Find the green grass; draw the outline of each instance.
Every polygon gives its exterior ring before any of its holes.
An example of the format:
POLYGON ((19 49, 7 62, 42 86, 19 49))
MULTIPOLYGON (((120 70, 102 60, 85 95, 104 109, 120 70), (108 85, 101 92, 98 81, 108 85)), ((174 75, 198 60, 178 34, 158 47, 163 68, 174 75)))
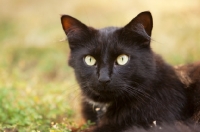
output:
MULTIPOLYGON (((200 10, 198 6, 200 3, 198 0, 194 0, 189 2, 185 0, 171 1, 164 3, 158 0, 153 1, 129 0, 125 2, 115 0, 105 1, 107 0, 97 1, 87 0, 83 1, 65 0, 58 1, 50 0, 37 1, 25 0, 11 0, 13 1, 2 0, 0 6, 0 84, 0 132, 9 129, 16 129, 20 132, 70 132, 72 127, 78 127, 81 120, 79 112, 79 89, 74 77, 73 70, 67 64, 67 60, 69 52, 67 42, 58 42, 65 37, 60 22, 60 14, 69 14, 79 19, 90 26, 99 28, 112 25, 115 26, 121 26, 127 23, 141 11, 148 10, 152 12, 154 20, 153 39, 152 46, 154 51, 162 55, 166 61, 174 65, 192 62, 200 59, 200 21, 199 14, 200 10)), ((81 129, 87 128, 92 123, 88 122, 83 125, 81 129)))
POLYGON ((29 131, 34 130, 47 131, 50 127, 51 122, 58 120, 58 117, 63 118, 73 118, 74 113, 69 105, 69 98, 70 94, 69 91, 73 93, 77 88, 75 84, 74 78, 70 71, 72 71, 66 64, 64 60, 66 60, 66 56, 63 52, 59 52, 55 47, 43 48, 30 47, 26 48, 22 47, 15 47, 11 49, 1 49, 1 53, 5 56, 1 56, 1 65, 0 69, 1 73, 0 92, 0 105, 1 103, 0 112, 0 129, 11 127, 19 129, 22 131, 29 131), (67 89, 69 88, 73 88, 73 90, 67 89))

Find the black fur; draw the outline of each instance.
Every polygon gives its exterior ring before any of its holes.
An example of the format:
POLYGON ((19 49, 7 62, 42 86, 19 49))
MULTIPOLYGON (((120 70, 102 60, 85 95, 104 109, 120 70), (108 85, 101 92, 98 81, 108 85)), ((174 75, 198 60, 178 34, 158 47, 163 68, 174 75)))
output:
POLYGON ((69 61, 69 65, 73 67, 75 72, 76 77, 81 89, 83 98, 82 104, 83 106, 83 116, 87 120, 98 121, 97 125, 87 130, 89 132, 117 132, 134 130, 136 131, 135 127, 141 127, 146 130, 150 129, 153 122, 156 121, 158 125, 166 124, 170 125, 177 121, 189 121, 194 112, 194 107, 192 101, 188 99, 190 95, 185 87, 185 84, 180 79, 173 67, 165 63, 160 56, 154 53, 151 49, 150 43, 151 41, 151 31, 153 27, 152 17, 150 12, 142 12, 129 23, 125 26, 121 28, 115 27, 109 27, 98 30, 87 26, 71 16, 63 15, 61 18, 63 28, 68 38, 69 45, 71 50, 69 61), (128 63, 122 66, 116 63, 116 59, 120 54, 125 54, 129 56, 129 60, 128 63), (92 55, 96 60, 96 64, 93 66, 88 66, 84 61, 84 57, 87 55, 92 55), (103 112, 104 114, 98 118, 98 114, 93 109, 93 105, 106 107, 103 112), (103 84, 100 80, 104 80, 103 84))
POLYGON ((192 118, 196 123, 200 122, 200 62, 193 63, 193 64, 178 66, 177 65, 176 70, 180 79, 185 85, 186 89, 188 89, 189 97, 191 101, 194 105, 194 113, 192 118))

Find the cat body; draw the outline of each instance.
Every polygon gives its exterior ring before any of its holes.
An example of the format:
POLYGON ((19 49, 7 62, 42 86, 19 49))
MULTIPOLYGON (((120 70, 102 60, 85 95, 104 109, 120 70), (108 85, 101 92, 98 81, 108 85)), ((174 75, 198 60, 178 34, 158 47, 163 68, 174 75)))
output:
POLYGON ((196 122, 200 122, 200 62, 196 62, 191 64, 178 66, 175 67, 176 72, 183 84, 185 84, 185 88, 188 89, 188 93, 190 93, 189 98, 192 102, 194 104, 193 109, 194 107, 194 111, 192 119, 196 122))
POLYGON ((150 45, 151 39, 151 33, 153 26, 152 16, 150 12, 143 12, 138 15, 129 23, 123 27, 109 27, 98 30, 87 26, 78 20, 68 15, 63 15, 61 18, 62 25, 68 39, 70 50, 69 65, 74 68, 77 81, 80 86, 83 98, 82 103, 82 113, 85 120, 91 120, 97 124, 85 131, 90 132, 119 132, 132 130, 132 126, 141 127, 148 130, 156 120, 158 126, 164 124, 172 124, 177 121, 189 121, 195 110, 195 106, 189 98, 188 90, 173 67, 164 62, 161 57, 153 52, 150 45), (101 109, 97 113, 94 109, 96 107, 101 109))

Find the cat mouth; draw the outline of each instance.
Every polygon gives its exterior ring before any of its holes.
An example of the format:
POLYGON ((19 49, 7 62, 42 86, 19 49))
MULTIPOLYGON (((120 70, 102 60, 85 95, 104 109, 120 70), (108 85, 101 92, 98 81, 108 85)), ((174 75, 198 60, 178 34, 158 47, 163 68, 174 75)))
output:
POLYGON ((89 89, 91 92, 92 93, 99 96, 100 94, 100 93, 92 88, 89 88, 89 89))
POLYGON ((97 95, 100 96, 112 96, 116 94, 116 92, 112 90, 107 89, 109 88, 103 87, 100 89, 101 88, 97 89, 90 88, 91 92, 92 92, 97 95))
POLYGON ((88 96, 88 97, 97 102, 108 103, 108 102, 112 102, 115 98, 116 94, 115 96, 114 92, 110 92, 104 91, 97 92, 95 91, 92 96, 91 94, 89 95, 88 96))

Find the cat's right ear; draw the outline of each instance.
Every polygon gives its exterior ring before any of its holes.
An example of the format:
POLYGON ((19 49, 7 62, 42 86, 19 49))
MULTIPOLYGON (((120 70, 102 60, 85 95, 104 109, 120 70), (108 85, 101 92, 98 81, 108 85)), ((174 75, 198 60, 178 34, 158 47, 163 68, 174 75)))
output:
POLYGON ((90 34, 90 29, 84 24, 75 18, 72 17, 68 15, 62 15, 61 18, 61 23, 64 31, 67 36, 69 43, 71 49, 75 47, 76 47, 75 42, 73 45, 73 42, 82 41, 86 40, 90 34))
POLYGON ((78 20, 68 15, 62 15, 61 17, 61 21, 64 32, 65 30, 66 35, 70 35, 68 34, 72 32, 77 33, 81 30, 87 29, 87 26, 78 20))

